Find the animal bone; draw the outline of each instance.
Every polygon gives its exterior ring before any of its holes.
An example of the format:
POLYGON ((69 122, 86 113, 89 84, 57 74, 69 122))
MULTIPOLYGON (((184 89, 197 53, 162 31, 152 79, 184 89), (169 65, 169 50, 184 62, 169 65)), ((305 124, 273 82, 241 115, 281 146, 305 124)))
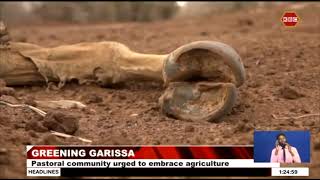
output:
POLYGON ((74 138, 79 140, 83 142, 90 143, 92 143, 92 140, 87 139, 80 137, 67 134, 59 132, 53 131, 51 129, 50 133, 51 131, 51 135, 52 133, 53 135, 65 138, 74 138))
POLYGON ((52 48, 45 48, 33 44, 14 42, 10 42, 10 49, 0 49, 0 78, 4 79, 9 86, 54 82, 59 82, 59 87, 72 80, 77 80, 79 84, 88 83, 97 83, 103 86, 124 82, 131 80, 144 80, 163 81, 165 86, 168 88, 159 100, 162 111, 166 114, 180 119, 195 120, 206 120, 211 121, 217 119, 230 112, 236 98, 236 88, 242 85, 245 80, 245 71, 240 57, 233 48, 223 43, 210 41, 197 41, 182 46, 169 54, 164 55, 144 54, 131 51, 128 47, 120 43, 114 42, 104 42, 82 43, 71 45, 65 45, 52 48), (201 106, 205 104, 210 106, 205 110, 201 106), (193 106, 183 104, 192 102, 193 106))
POLYGON ((60 100, 56 101, 35 101, 37 105, 38 106, 42 107, 55 109, 59 108, 68 109, 73 108, 77 108, 82 109, 86 107, 87 106, 82 103, 77 101, 69 100, 60 100))
POLYGON ((0 104, 6 105, 13 108, 20 107, 24 108, 25 107, 30 109, 35 112, 39 114, 40 116, 45 117, 47 113, 43 111, 42 110, 37 108, 30 105, 24 104, 11 104, 11 103, 0 100, 0 104))

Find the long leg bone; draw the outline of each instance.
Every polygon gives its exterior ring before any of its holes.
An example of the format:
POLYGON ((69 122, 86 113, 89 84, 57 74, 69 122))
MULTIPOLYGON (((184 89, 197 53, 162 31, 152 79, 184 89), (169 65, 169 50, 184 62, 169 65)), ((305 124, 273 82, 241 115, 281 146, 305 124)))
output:
POLYGON ((51 81, 59 82, 61 88, 67 81, 76 80, 81 84, 91 82, 97 83, 103 86, 133 80, 146 80, 163 81, 167 89, 159 100, 163 113, 180 119, 213 121, 230 112, 236 100, 236 88, 242 85, 245 80, 245 71, 240 57, 233 48, 223 43, 210 41, 197 41, 180 47, 171 53, 166 55, 143 54, 131 51, 127 46, 116 42, 105 42, 83 43, 62 46, 51 48, 45 48, 33 44, 23 43, 10 43, 10 49, 0 49, 0 78, 4 79, 9 86, 20 85, 26 85, 38 83, 47 83, 51 81))
POLYGON ((57 108, 68 109, 73 108, 77 108, 81 109, 86 108, 86 105, 85 105, 78 101, 70 100, 63 100, 51 101, 47 101, 41 100, 43 101, 38 100, 34 101, 36 102, 37 106, 48 108, 57 109, 57 108))
POLYGON ((97 42, 95 43, 83 43, 72 45, 66 45, 53 48, 45 48, 25 43, 10 43, 11 51, 6 50, 2 50, 1 55, 1 62, 0 77, 6 81, 8 86, 42 83, 51 81, 60 82, 60 86, 71 80, 78 80, 80 84, 88 82, 94 82, 103 85, 107 85, 124 82, 131 80, 153 80, 162 81, 162 63, 167 55, 150 55, 135 53, 131 51, 125 46, 119 43, 113 42, 97 42))

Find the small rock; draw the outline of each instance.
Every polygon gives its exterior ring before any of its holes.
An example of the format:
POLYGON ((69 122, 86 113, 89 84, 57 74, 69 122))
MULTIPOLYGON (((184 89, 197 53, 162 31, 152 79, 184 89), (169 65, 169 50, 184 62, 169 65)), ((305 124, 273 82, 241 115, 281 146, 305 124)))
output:
POLYGON ((247 85, 249 86, 247 87, 253 88, 257 88, 261 86, 261 84, 262 86, 261 81, 255 80, 257 81, 253 81, 247 85))
POLYGON ((320 140, 319 142, 315 142, 314 145, 314 149, 318 151, 320 150, 320 140))
POLYGON ((97 95, 95 94, 91 94, 87 95, 84 99, 86 101, 84 102, 88 104, 95 103, 99 103, 103 102, 103 99, 97 95))
POLYGON ((6 87, 6 82, 2 79, 0 79, 0 89, 2 87, 6 87))
POLYGON ((185 127, 185 132, 194 132, 195 130, 195 128, 193 126, 189 125, 185 127))
POLYGON ((100 121, 105 121, 107 118, 105 116, 101 116, 97 119, 100 121))
POLYGON ((110 140, 112 141, 110 143, 113 145, 129 145, 131 141, 127 138, 122 136, 111 136, 110 140))
POLYGON ((115 125, 108 123, 110 124, 105 124, 103 127, 103 129, 106 129, 111 128, 115 125))
POLYGON ((0 87, 0 96, 4 95, 16 97, 15 90, 13 88, 7 87, 0 87))
POLYGON ((231 137, 231 135, 227 133, 226 132, 223 136, 224 139, 227 139, 231 137))
POLYGON ((125 95, 121 94, 119 94, 118 97, 120 100, 126 100, 127 98, 125 95))
POLYGON ((310 127, 315 125, 315 122, 310 120, 306 120, 304 121, 303 122, 304 127, 305 126, 309 126, 310 127))
POLYGON ((247 119, 243 119, 243 121, 242 119, 243 123, 248 123, 250 121, 247 119))
POLYGON ((24 124, 16 123, 18 124, 14 124, 14 128, 17 129, 25 128, 25 125, 24 124))
POLYGON ((8 44, 11 39, 12 38, 8 35, 3 35, 5 36, 1 36, 0 39, 1 44, 8 44))
POLYGON ((97 34, 96 37, 96 39, 100 41, 104 39, 105 37, 105 35, 103 34, 97 34))
POLYGON ((49 135, 46 135, 36 144, 41 145, 60 145, 63 143, 59 141, 56 136, 55 136, 51 134, 47 134, 49 135))
POLYGON ((301 109, 301 112, 306 114, 310 113, 310 110, 305 109, 301 109))
POLYGON ((0 100, 3 101, 13 104, 20 104, 20 102, 16 97, 8 95, 2 95, 1 97, 0 95, 0 100))
POLYGON ((77 117, 71 114, 65 113, 58 111, 50 111, 52 112, 48 112, 44 119, 43 124, 43 126, 51 130, 68 134, 74 134, 79 128, 79 121, 77 117))
POLYGON ((96 104, 100 107, 105 107, 106 105, 106 104, 102 102, 103 103, 100 103, 96 104))
MULTIPOLYGON (((42 90, 42 87, 38 86, 32 86, 30 90, 33 92, 36 92, 42 90)), ((49 82, 48 85, 53 83, 51 82, 49 82)))
POLYGON ((59 90, 58 85, 57 87, 56 83, 52 82, 48 82, 46 91, 51 91, 49 90, 58 91, 59 90))
POLYGON ((0 155, 5 154, 9 153, 7 152, 9 151, 5 148, 0 148, 0 155))
POLYGON ((283 83, 279 80, 274 79, 276 80, 273 81, 273 85, 276 86, 281 86, 282 84, 283 83))
POLYGON ((16 38, 18 42, 27 42, 27 38, 24 36, 20 36, 16 38))
POLYGON ((265 75, 269 76, 270 75, 275 75, 277 73, 273 70, 268 70, 270 71, 267 71, 265 75))
POLYGON ((83 112, 86 114, 91 115, 96 113, 97 112, 93 109, 89 108, 85 108, 84 110, 83 108, 83 112))
POLYGON ((34 97, 30 96, 28 96, 24 102, 26 104, 36 107, 37 105, 37 104, 34 97))
POLYGON ((244 104, 239 104, 235 105, 232 109, 231 114, 235 115, 236 114, 245 112, 246 106, 245 108, 244 104))
POLYGON ((280 87, 279 92, 281 97, 287 99, 296 99, 306 96, 303 94, 296 91, 298 90, 296 90, 291 87, 286 86, 281 88, 280 87))
POLYGON ((150 109, 149 110, 155 111, 159 111, 160 109, 160 105, 157 103, 152 103, 154 104, 150 104, 150 109))
POLYGON ((0 165, 6 165, 10 164, 9 153, 9 151, 5 148, 0 148, 0 165))
POLYGON ((146 117, 142 119, 146 122, 148 122, 152 120, 150 117, 146 117))
POLYGON ((241 123, 237 126, 236 130, 242 132, 247 132, 255 128, 250 124, 243 122, 241 123))
POLYGON ((295 57, 297 58, 301 58, 304 54, 303 51, 299 51, 298 54, 297 53, 295 57))
POLYGON ((128 134, 126 132, 122 131, 121 134, 122 137, 128 137, 128 134))
POLYGON ((6 124, 10 122, 10 120, 9 116, 3 115, 5 114, 0 114, 0 125, 8 125, 6 124))
POLYGON ((31 145, 34 143, 31 142, 29 137, 23 137, 21 140, 21 144, 24 145, 31 145))
POLYGON ((25 128, 26 131, 31 130, 33 130, 37 132, 46 132, 49 130, 41 124, 42 123, 36 120, 31 120, 27 122, 25 128))
POLYGON ((246 108, 250 108, 252 106, 249 104, 244 104, 245 109, 246 108))
POLYGON ((239 25, 242 26, 250 26, 254 25, 254 24, 253 20, 249 19, 245 18, 247 19, 240 19, 239 21, 239 25))
POLYGON ((250 29, 246 27, 242 27, 244 28, 240 28, 240 32, 243 33, 248 33, 250 29))
POLYGON ((160 145, 162 143, 158 140, 155 140, 153 144, 156 145, 160 145))
POLYGON ((298 111, 299 110, 295 107, 289 109, 290 112, 297 113, 298 111))
POLYGON ((49 38, 53 40, 58 40, 58 37, 56 35, 52 34, 51 35, 50 33, 49 38))
POLYGON ((28 132, 31 137, 38 138, 39 137, 35 131, 31 130, 28 132))
POLYGON ((202 36, 208 36, 210 34, 208 32, 204 31, 203 31, 199 34, 202 36))
POLYGON ((202 138, 201 138, 198 136, 197 136, 192 139, 191 144, 192 144, 196 145, 203 144, 203 142, 202 138))
POLYGON ((115 114, 114 111, 110 110, 109 112, 108 110, 108 114, 113 115, 115 114))

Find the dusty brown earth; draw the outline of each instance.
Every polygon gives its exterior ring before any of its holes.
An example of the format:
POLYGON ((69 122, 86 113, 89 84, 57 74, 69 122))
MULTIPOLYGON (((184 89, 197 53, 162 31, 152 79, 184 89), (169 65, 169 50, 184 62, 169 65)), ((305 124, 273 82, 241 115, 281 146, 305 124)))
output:
POLYGON ((318 113, 320 110, 320 7, 308 7, 301 9, 295 9, 301 20, 296 27, 289 28, 282 25, 280 19, 285 10, 293 10, 288 7, 271 8, 227 13, 201 18, 148 23, 132 23, 80 25, 21 26, 10 29, 13 40, 35 43, 48 47, 81 42, 102 41, 117 41, 125 44, 135 51, 146 53, 155 53, 164 54, 172 51, 181 45, 198 40, 207 40, 220 41, 230 45, 238 51, 244 62, 247 74, 247 79, 244 85, 240 87, 239 98, 232 112, 219 123, 199 122, 188 122, 165 117, 159 112, 158 99, 164 90, 161 83, 147 82, 130 82, 121 86, 104 88, 94 85, 88 85, 80 86, 74 83, 69 84, 59 90, 45 86, 21 87, 15 87, 15 92, 20 101, 10 96, 4 96, 0 98, 16 102, 23 102, 34 103, 34 99, 39 100, 52 100, 67 99, 81 101, 89 106, 84 110, 75 109, 60 111, 71 116, 62 118, 68 119, 67 127, 57 127, 61 113, 55 114, 54 109, 42 109, 51 112, 50 118, 43 119, 38 115, 28 109, 12 108, 0 105, 0 178, 25 178, 25 145, 32 144, 86 144, 76 140, 55 137, 49 133, 48 129, 62 128, 72 132, 76 130, 74 135, 93 140, 93 144, 100 144, 113 145, 117 144, 144 145, 180 145, 185 144, 228 145, 233 144, 242 145, 253 144, 253 130, 310 130, 312 134, 312 161, 309 165, 311 177, 320 177, 320 116, 312 116, 296 119, 279 120, 274 118, 273 114, 279 117, 287 117, 318 113))

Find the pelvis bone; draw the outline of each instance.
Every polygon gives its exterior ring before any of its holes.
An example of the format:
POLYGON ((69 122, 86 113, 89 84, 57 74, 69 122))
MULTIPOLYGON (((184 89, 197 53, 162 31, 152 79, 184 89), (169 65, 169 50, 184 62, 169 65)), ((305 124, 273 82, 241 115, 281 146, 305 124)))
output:
POLYGON ((88 83, 97 83, 103 86, 124 82, 131 80, 146 80, 163 81, 166 89, 159 101, 162 111, 165 115, 174 117, 179 119, 196 121, 200 120, 213 121, 218 119, 230 112, 236 100, 237 95, 236 88, 242 85, 245 79, 245 72, 241 59, 234 49, 227 45, 222 43, 209 41, 198 41, 180 47, 171 53, 166 55, 143 54, 132 51, 124 45, 116 42, 104 42, 82 43, 71 45, 65 45, 52 48, 46 48, 36 45, 27 43, 11 42, 9 48, 0 48, 0 78, 5 80, 8 86, 27 85, 52 82, 59 82, 59 87, 72 80, 77 80, 79 84, 88 83))

